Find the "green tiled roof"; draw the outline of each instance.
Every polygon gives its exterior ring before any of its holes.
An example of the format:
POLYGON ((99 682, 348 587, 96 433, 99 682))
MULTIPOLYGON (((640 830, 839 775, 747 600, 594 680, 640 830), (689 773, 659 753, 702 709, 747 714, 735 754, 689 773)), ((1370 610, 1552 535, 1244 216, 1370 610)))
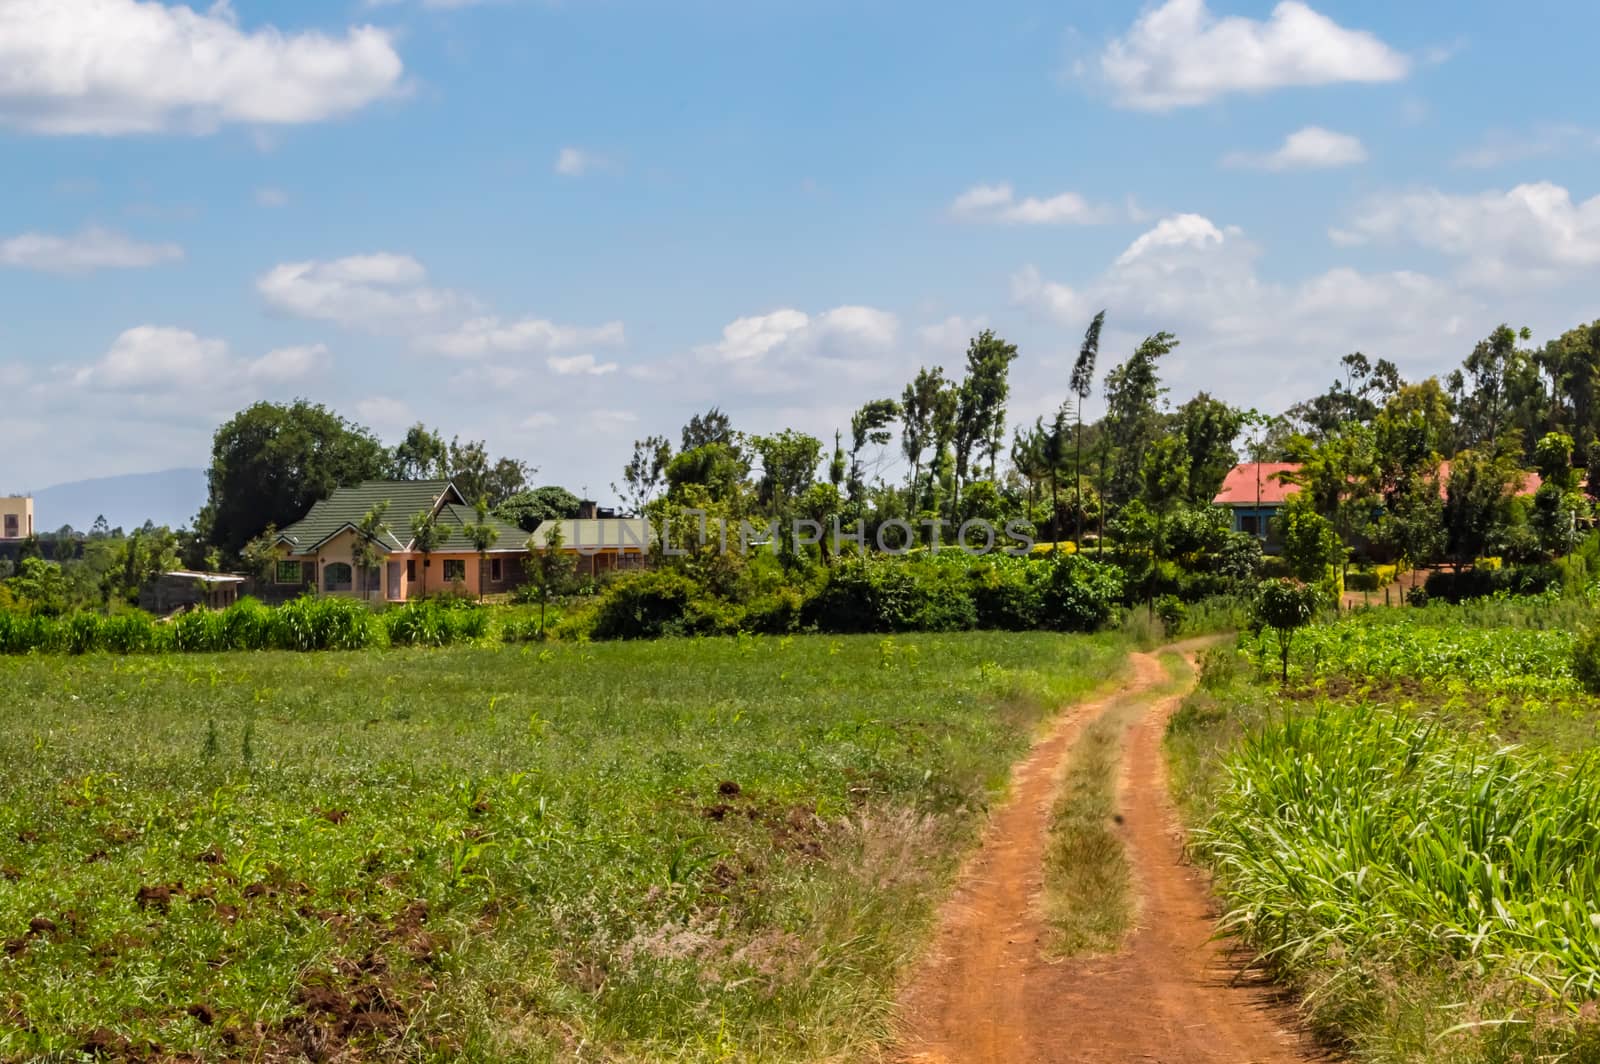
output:
MULTIPOLYGON (((472 551, 474 547, 463 531, 466 525, 478 523, 475 507, 454 503, 447 503, 438 514, 437 524, 448 533, 442 545, 435 549, 441 551, 472 551)), ((524 550, 529 535, 520 528, 489 514, 484 522, 500 533, 491 551, 524 550)), ((409 540, 409 530, 406 534, 409 540)))
MULTIPOLYGON (((388 502, 384 520, 386 528, 375 546, 384 551, 406 551, 412 543, 411 523, 418 511, 437 512, 437 524, 447 535, 436 551, 470 551, 474 549, 463 528, 477 522, 475 507, 464 505, 459 494, 448 480, 423 481, 370 481, 336 490, 332 496, 313 505, 303 519, 283 529, 278 536, 296 553, 309 553, 326 540, 348 527, 356 527, 375 506, 388 502)), ((485 522, 500 532, 493 550, 523 550, 527 537, 518 527, 490 515, 485 522)))

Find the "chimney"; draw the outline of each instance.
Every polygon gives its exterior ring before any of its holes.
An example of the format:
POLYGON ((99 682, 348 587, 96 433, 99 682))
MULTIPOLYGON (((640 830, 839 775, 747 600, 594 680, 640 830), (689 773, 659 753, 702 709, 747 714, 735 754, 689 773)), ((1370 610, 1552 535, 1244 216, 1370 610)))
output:
POLYGON ((592 519, 596 517, 597 513, 597 503, 593 500, 581 500, 578 508, 577 517, 580 519, 592 519))

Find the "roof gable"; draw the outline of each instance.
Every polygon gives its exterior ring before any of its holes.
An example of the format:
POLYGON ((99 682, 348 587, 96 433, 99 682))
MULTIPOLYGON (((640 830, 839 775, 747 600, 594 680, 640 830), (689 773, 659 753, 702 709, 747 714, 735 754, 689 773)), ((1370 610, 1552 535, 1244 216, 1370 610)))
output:
POLYGON ((410 525, 415 514, 421 511, 433 513, 452 499, 460 502, 460 494, 448 480, 423 481, 370 481, 337 489, 331 496, 314 504, 303 518, 281 530, 277 539, 296 553, 309 553, 344 529, 357 527, 369 511, 387 502, 384 520, 386 533, 380 535, 375 545, 386 551, 405 550, 411 541, 410 525))

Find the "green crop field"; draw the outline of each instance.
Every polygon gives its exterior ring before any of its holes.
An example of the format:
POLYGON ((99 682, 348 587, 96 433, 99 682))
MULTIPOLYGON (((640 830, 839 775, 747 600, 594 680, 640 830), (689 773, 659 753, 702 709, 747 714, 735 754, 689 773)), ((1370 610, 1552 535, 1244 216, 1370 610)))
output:
POLYGON ((28 657, 0 660, 0 1031, 0 1058, 251 1059, 848 1059, 883 1039, 896 975, 922 940, 943 887, 1007 770, 1049 709, 1115 676, 1122 646, 1114 637, 969 634, 944 636, 760 638, 308 654, 28 657))
POLYGON ((1202 672, 1202 686, 1173 721, 1169 734, 1176 788, 1195 829, 1194 849, 1215 870, 1229 928, 1262 953, 1272 970, 1299 987, 1312 1022, 1363 1060, 1409 1061, 1593 1060, 1600 1056, 1600 1030, 1592 1020, 1600 1003, 1600 762, 1595 753, 1596 702, 1574 680, 1572 625, 1589 619, 1575 614, 1554 623, 1538 606, 1467 610, 1442 606, 1361 616, 1300 633, 1286 690, 1261 676, 1267 634, 1211 653, 1202 672))

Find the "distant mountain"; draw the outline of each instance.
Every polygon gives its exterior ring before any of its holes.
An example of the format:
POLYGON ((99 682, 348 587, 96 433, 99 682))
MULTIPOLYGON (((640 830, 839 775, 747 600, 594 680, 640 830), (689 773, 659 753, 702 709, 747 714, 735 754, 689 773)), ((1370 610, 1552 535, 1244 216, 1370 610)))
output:
POLYGON ((52 532, 67 524, 80 531, 88 531, 98 516, 103 515, 111 526, 130 530, 144 524, 146 520, 176 528, 189 525, 205 502, 207 494, 206 475, 204 469, 175 469, 166 471, 99 478, 61 484, 34 492, 35 528, 41 532, 52 532))

